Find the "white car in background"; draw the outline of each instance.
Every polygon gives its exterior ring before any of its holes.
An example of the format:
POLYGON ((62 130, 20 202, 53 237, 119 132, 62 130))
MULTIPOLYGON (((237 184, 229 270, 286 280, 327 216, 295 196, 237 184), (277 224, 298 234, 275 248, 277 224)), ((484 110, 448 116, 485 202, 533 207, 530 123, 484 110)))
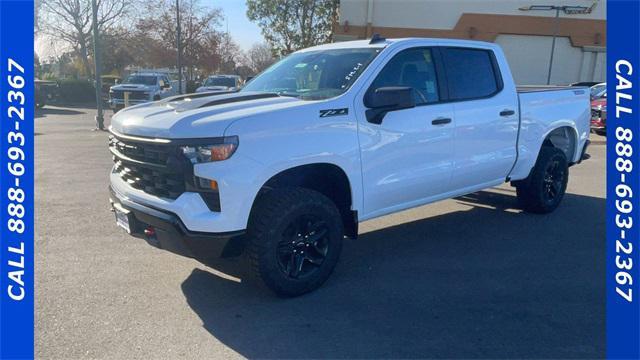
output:
POLYGON ((207 78, 202 86, 196 89, 196 93, 205 92, 218 92, 235 91, 241 89, 242 81, 239 75, 214 75, 207 78))
POLYGON ((163 99, 177 94, 176 90, 172 85, 168 75, 163 73, 155 73, 139 72, 130 75, 120 84, 111 87, 109 93, 110 104, 114 111, 118 111, 125 107, 163 99))

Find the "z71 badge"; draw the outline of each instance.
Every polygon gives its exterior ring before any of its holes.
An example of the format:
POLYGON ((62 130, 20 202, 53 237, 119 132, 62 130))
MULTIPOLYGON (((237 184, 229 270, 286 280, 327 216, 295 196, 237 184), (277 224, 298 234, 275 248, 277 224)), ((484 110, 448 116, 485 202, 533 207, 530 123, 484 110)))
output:
POLYGON ((348 108, 342 108, 340 109, 332 109, 320 110, 320 118, 325 117, 336 116, 347 115, 348 113, 348 108))

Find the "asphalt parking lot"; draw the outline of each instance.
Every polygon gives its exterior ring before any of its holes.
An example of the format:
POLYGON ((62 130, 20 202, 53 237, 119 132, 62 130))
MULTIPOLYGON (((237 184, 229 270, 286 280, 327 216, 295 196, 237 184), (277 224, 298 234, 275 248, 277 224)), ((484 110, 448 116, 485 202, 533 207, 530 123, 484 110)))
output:
POLYGON ((216 269, 154 248, 116 228, 109 206, 107 186, 111 160, 107 147, 107 133, 93 131, 93 111, 85 109, 48 107, 36 113, 36 357, 52 359, 94 358, 321 358, 604 358, 605 351, 605 138, 592 135, 591 159, 571 169, 568 193, 557 212, 544 216, 521 213, 517 206, 514 189, 506 186, 433 204, 361 224, 360 239, 346 241, 340 262, 330 280, 318 291, 295 299, 280 299, 248 279, 240 266, 223 266, 216 269))

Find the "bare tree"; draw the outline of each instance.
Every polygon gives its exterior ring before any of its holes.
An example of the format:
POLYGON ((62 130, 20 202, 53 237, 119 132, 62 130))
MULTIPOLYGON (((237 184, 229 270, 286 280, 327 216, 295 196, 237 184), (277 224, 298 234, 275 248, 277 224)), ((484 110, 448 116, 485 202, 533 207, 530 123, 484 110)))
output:
MULTIPOLYGON (((171 66, 175 64, 176 48, 176 16, 175 1, 164 0, 147 3, 146 15, 136 23, 136 45, 142 54, 136 58, 142 61, 152 61, 151 66, 171 66)), ((181 36, 184 66, 187 70, 191 79, 194 67, 209 66, 211 61, 209 57, 219 41, 213 41, 220 36, 216 29, 220 24, 222 17, 222 11, 218 8, 207 8, 201 5, 199 0, 182 0, 180 4, 181 28, 181 36)))
MULTIPOLYGON (((91 0, 41 0, 40 8, 38 13, 39 27, 40 31, 52 38, 63 42, 70 46, 77 54, 82 62, 84 75, 92 75, 90 60, 91 36, 92 23, 91 0)), ((121 22, 132 4, 132 0, 97 0, 98 10, 98 28, 101 33, 108 31, 111 27, 121 22)))
POLYGON ((221 60, 220 65, 219 71, 225 73, 230 74, 235 72, 235 68, 242 63, 244 59, 244 55, 235 41, 231 37, 229 34, 225 33, 220 35, 220 45, 218 51, 221 60))
POLYGON ((259 73, 275 62, 275 58, 273 55, 273 50, 268 44, 264 43, 256 43, 248 50, 247 57, 248 64, 255 73, 259 73))

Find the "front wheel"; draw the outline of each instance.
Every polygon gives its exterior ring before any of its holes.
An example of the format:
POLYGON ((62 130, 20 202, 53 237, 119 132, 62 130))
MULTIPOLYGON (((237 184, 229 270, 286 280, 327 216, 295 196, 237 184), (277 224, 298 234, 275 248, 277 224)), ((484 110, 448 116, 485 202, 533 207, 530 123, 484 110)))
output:
POLYGON ((518 200, 526 211, 536 213, 549 213, 556 209, 560 203, 565 193, 569 176, 568 164, 565 153, 558 149, 553 147, 543 146, 534 167, 528 178, 518 183, 516 187, 518 200))
POLYGON ((250 261, 255 272, 270 289, 280 296, 297 296, 316 289, 324 283, 334 269, 341 251, 343 236, 343 226, 340 214, 334 203, 319 192, 302 188, 274 189, 261 197, 253 210, 249 228, 249 245, 248 252, 250 261))

